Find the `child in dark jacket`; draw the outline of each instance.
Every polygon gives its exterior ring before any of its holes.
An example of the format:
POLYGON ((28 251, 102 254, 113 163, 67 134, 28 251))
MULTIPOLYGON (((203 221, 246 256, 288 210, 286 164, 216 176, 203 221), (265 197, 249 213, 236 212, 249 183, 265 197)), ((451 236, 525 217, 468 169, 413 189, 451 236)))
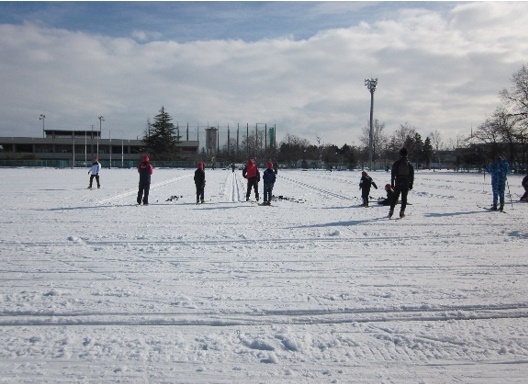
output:
POLYGON ((203 203, 204 203, 204 197, 205 179, 204 162, 199 162, 198 165, 194 175, 194 180, 196 187, 196 204, 203 203))
POLYGON ((374 186, 375 190, 378 187, 370 176, 369 177, 366 171, 363 171, 359 186, 362 192, 362 200, 363 204, 361 204, 365 207, 368 207, 369 203, 369 197, 371 186, 374 186))
POLYGON ((143 161, 139 164, 138 169, 139 177, 139 185, 137 199, 137 204, 141 204, 142 201, 144 206, 149 204, 149 193, 151 181, 151 176, 153 172, 153 168, 151 164, 150 165, 150 160, 148 155, 143 155, 143 161))
POLYGON ((272 162, 267 162, 267 169, 263 172, 264 190, 264 200, 263 205, 271 205, 272 196, 272 192, 276 179, 276 175, 273 164, 272 162))

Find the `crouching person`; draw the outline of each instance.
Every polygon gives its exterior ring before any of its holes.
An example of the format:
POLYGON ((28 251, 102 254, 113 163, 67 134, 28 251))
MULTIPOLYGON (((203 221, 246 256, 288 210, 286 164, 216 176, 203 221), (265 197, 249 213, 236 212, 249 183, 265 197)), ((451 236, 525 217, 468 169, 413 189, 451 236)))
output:
POLYGON ((394 198, 394 191, 391 186, 391 184, 386 184, 385 186, 385 190, 387 194, 387 197, 385 198, 381 198, 378 200, 378 204, 380 204, 384 206, 390 206, 393 198, 394 198))

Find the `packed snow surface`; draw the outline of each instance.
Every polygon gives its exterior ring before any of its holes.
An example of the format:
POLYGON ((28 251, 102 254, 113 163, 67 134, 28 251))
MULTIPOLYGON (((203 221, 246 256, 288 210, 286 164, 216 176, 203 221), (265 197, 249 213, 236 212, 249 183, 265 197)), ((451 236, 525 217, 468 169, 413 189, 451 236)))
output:
MULTIPOLYGON (((477 173, 417 171, 405 219, 388 220, 388 209, 372 202, 370 208, 360 208, 359 171, 279 170, 271 207, 245 201, 246 182, 239 171, 206 169, 206 204, 196 205, 192 169, 154 169, 150 206, 136 206, 138 175, 136 169, 102 169, 100 189, 88 190, 87 169, 19 169, 1 169, 0 296, 0 382, 14 383, 525 383, 528 376, 528 204, 519 203, 522 176, 510 175, 505 213, 487 211, 491 201, 490 177, 477 173)), ((373 198, 382 197, 390 175, 384 172, 370 173, 380 189, 370 191, 373 198)))

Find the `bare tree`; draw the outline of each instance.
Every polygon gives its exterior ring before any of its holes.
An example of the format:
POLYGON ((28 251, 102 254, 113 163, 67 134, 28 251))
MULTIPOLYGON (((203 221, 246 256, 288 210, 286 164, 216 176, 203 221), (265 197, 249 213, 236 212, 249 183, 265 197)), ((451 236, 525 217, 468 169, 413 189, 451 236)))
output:
MULTIPOLYGON (((381 123, 378 119, 375 119, 373 123, 373 136, 372 140, 373 148, 373 158, 374 160, 380 157, 381 153, 387 146, 389 139, 384 133, 385 123, 381 123)), ((370 124, 369 124, 362 128, 362 134, 360 138, 360 142, 366 147, 369 148, 370 124)))
POLYGON ((514 118, 516 122, 526 125, 528 121, 528 69, 526 65, 524 65, 518 72, 513 75, 511 81, 513 86, 509 89, 504 89, 499 93, 502 99, 508 112, 508 115, 514 118))
POLYGON ((433 149, 436 151, 442 150, 444 145, 441 139, 441 135, 439 131, 438 130, 434 130, 436 131, 431 132, 429 136, 433 149))
POLYGON ((394 139, 393 143, 397 148, 401 148, 405 146, 409 139, 410 139, 414 138, 417 132, 415 127, 411 126, 410 123, 406 122, 402 124, 401 124, 394 134, 394 139))

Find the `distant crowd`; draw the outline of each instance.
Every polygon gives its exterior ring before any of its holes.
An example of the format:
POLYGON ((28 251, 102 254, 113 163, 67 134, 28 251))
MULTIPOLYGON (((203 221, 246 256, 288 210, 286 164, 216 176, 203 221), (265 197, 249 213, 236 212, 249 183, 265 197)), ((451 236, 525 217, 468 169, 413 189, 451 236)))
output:
MULTIPOLYGON (((407 200, 409 191, 413 189, 414 179, 414 169, 408 158, 408 152, 406 148, 399 150, 400 158, 393 163, 390 169, 392 182, 385 184, 386 198, 378 199, 377 203, 389 207, 388 217, 392 218, 396 204, 400 204, 399 218, 405 217, 405 211, 408 204, 407 200)), ((505 203, 505 189, 510 187, 507 182, 507 176, 511 171, 507 160, 498 153, 492 162, 486 168, 486 172, 491 174, 491 182, 493 197, 490 209, 494 211, 503 211, 505 203)), ((137 205, 148 205, 151 180, 153 168, 148 155, 144 155, 137 168, 139 175, 139 181, 137 199, 137 205)), ((242 172, 242 176, 247 180, 246 201, 249 201, 252 190, 258 203, 260 199, 258 184, 261 180, 261 174, 254 160, 249 158, 242 172)), ((269 161, 262 176, 263 184, 263 205, 271 205, 273 189, 277 178, 278 168, 277 162, 269 161)), ((194 181, 196 189, 196 204, 204 203, 205 187, 206 183, 205 174, 205 166, 204 162, 199 162, 194 174, 194 181)), ((362 200, 362 206, 368 207, 371 187, 378 188, 371 176, 363 170, 359 184, 362 200)), ((92 189, 95 180, 97 188, 101 187, 100 180, 101 164, 96 156, 88 172, 90 176, 88 189, 92 189)), ((528 202, 528 175, 521 181, 525 192, 519 201, 528 202)), ((235 172, 236 167, 233 163, 230 168, 235 172)))

